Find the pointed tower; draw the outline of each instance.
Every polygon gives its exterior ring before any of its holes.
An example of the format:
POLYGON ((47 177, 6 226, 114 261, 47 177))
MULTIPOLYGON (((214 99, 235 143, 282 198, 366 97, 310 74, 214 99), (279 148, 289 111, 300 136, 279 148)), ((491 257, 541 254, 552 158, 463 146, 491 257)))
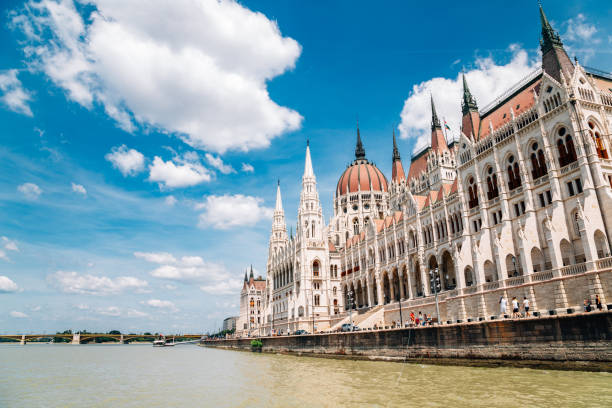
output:
POLYGON ((280 186, 280 180, 277 184, 276 203, 273 215, 273 221, 271 234, 269 244, 269 254, 270 256, 276 252, 280 248, 285 246, 288 242, 285 218, 282 202, 280 186))
POLYGON ((392 182, 399 184, 401 181, 405 180, 405 174, 396 141, 395 131, 393 129, 393 144, 392 167, 392 182))
POLYGON ((357 123, 357 138, 355 152, 355 156, 356 160, 366 160, 366 156, 364 147, 363 146, 360 135, 359 123, 357 123))
POLYGON ((480 117, 477 104, 475 99, 470 92, 464 73, 463 75, 463 86, 462 109, 462 126, 461 131, 469 138, 476 140, 478 139, 480 123, 480 117))
POLYGON ((574 66, 564 48, 560 36, 552 27, 548 20, 540 3, 539 9, 542 28, 540 43, 542 54, 542 69, 561 83, 561 74, 565 74, 568 79, 574 73, 574 66))
POLYGON ((431 132, 432 130, 431 139, 431 146, 434 151, 438 153, 448 150, 448 146, 436 111, 433 96, 431 96, 432 121, 431 126, 431 132))
POLYGON ((247 282, 248 282, 247 273, 246 269, 245 272, 244 281, 247 282))
POLYGON ((250 269, 249 280, 255 279, 254 278, 254 274, 252 265, 251 263, 250 269))
POLYGON ((298 234, 304 243, 304 238, 309 239, 323 239, 323 225, 322 211, 316 186, 316 178, 313 170, 309 144, 307 142, 304 172, 302 180, 302 189, 300 197, 300 204, 298 212, 298 234))

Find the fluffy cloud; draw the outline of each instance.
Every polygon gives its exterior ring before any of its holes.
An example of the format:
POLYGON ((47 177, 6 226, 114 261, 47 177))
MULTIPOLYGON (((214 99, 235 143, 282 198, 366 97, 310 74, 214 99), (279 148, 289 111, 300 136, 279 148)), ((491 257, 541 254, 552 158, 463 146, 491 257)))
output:
POLYGON ((272 215, 273 209, 263 206, 263 199, 256 197, 238 194, 236 195, 226 195, 220 196, 212 195, 206 197, 204 202, 196 205, 196 209, 202 209, 205 211, 199 215, 199 224, 201 228, 212 227, 218 229, 227 229, 240 226, 252 226, 263 219, 269 219, 272 215))
POLYGON ((182 158, 176 157, 172 160, 166 162, 156 155, 153 162, 149 167, 150 172, 148 181, 159 182, 160 188, 176 188, 193 186, 201 183, 210 181, 211 177, 210 171, 200 164, 198 159, 187 157, 182 158), (176 160, 179 164, 174 164, 176 160))
POLYGON ((129 290, 134 290, 140 292, 146 291, 149 282, 133 277, 123 277, 111 278, 103 276, 85 275, 81 275, 76 272, 62 271, 58 271, 48 277, 48 282, 62 291, 66 293, 98 295, 107 295, 120 293, 129 290))
POLYGON ((18 311, 12 311, 9 313, 11 317, 16 318, 28 318, 28 315, 22 312, 18 311))
POLYGON ((20 184, 17 188, 17 190, 23 194, 26 198, 32 200, 36 200, 42 193, 42 192, 41 188, 37 185, 33 183, 29 183, 20 184))
POLYGON ((267 81, 293 68, 302 48, 295 40, 282 36, 276 23, 232 0, 173 0, 149 0, 146 7, 134 2, 111 0, 90 0, 91 8, 79 8, 85 15, 79 14, 72 0, 30 0, 23 9, 12 16, 12 26, 22 31, 28 43, 24 49, 32 68, 42 71, 58 86, 65 90, 68 98, 88 108, 98 105, 124 129, 130 132, 140 125, 176 134, 192 146, 220 152, 230 149, 246 150, 268 146, 271 140, 284 132, 299 129, 302 118, 298 113, 271 100, 267 88, 267 81))
POLYGON ((246 163, 242 163, 242 168, 241 168, 243 172, 247 172, 252 173, 254 172, 254 167, 250 164, 246 163))
MULTIPOLYGON (((137 252, 133 254, 137 257, 158 265, 150 274, 157 278, 178 282, 197 283, 201 285, 200 288, 205 292, 216 295, 235 294, 241 289, 242 281, 233 277, 224 266, 213 262, 208 262, 198 256, 185 256, 178 258, 166 252, 155 253, 143 252, 137 252)), ((176 286, 167 286, 165 288, 171 290, 176 289, 176 286)))
POLYGON ((600 40, 596 38, 593 38, 598 31, 595 25, 588 23, 584 14, 579 13, 575 18, 571 18, 566 22, 567 30, 563 36, 563 38, 569 41, 592 41, 599 42, 600 40))
POLYGON ((5 276, 0 276, 0 293, 9 293, 18 291, 19 289, 17 284, 9 278, 5 276))
POLYGON ((179 201, 172 195, 168 195, 164 200, 165 204, 172 207, 173 206, 179 201))
POLYGON ((0 71, 0 102, 12 111, 29 116, 33 116, 32 112, 29 106, 29 102, 31 101, 31 97, 29 93, 23 89, 21 81, 17 77, 17 70, 15 69, 5 71, 0 71))
POLYGON ((145 302, 141 302, 153 308, 169 310, 168 311, 174 312, 178 311, 178 310, 174 303, 170 301, 155 299, 151 299, 145 302))
POLYGON ((234 168, 230 165, 225 164, 220 156, 215 156, 209 153, 206 153, 205 158, 207 163, 214 168, 218 170, 223 174, 228 174, 236 172, 234 168))
MULTIPOLYGON (((459 73, 455 78, 447 78, 439 77, 414 85, 404 104, 401 114, 401 122, 399 126, 400 134, 402 138, 416 139, 415 150, 422 148, 430 143, 430 131, 431 117, 430 96, 433 95, 438 115, 441 119, 445 118, 451 129, 449 136, 458 137, 460 130, 461 113, 462 77, 459 73)), ((529 58, 527 52, 514 45, 509 48, 512 54, 511 60, 506 64, 496 64, 492 58, 478 58, 475 63, 475 68, 464 73, 470 89, 477 100, 479 107, 483 107, 531 72, 538 68, 539 64, 537 60, 529 58)))
POLYGON ((72 183, 71 182, 72 190, 73 192, 86 196, 87 194, 87 192, 83 185, 72 183))
POLYGON ((146 317, 150 316, 147 313, 133 309, 128 309, 124 311, 119 308, 120 307, 114 306, 110 306, 108 307, 95 309, 95 313, 103 316, 116 317, 139 318, 146 317))
POLYGON ((2 236, 1 239, 3 247, 7 250, 12 251, 19 251, 19 249, 15 241, 11 240, 7 237, 6 236, 2 236))
POLYGON ((105 159, 112 163, 113 167, 117 169, 125 176, 132 176, 144 170, 144 165, 145 159, 143 154, 134 149, 128 149, 126 145, 122 145, 117 147, 113 147, 110 152, 105 155, 105 159))

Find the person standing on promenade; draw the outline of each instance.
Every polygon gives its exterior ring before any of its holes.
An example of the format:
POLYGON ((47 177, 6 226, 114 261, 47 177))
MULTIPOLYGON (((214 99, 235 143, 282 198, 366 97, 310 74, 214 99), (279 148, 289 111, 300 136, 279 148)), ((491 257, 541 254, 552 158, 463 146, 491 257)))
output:
POLYGON ((519 310, 519 305, 518 301, 516 297, 513 297, 512 299, 512 303, 513 311, 512 318, 515 318, 520 317, 519 310))
POLYGON ((523 301, 523 305, 525 312, 525 317, 529 317, 530 315, 529 313, 530 303, 526 296, 525 296, 523 301))
POLYGON ((602 311, 603 306, 602 305, 601 299, 600 299, 599 295, 596 295, 595 302, 596 302, 596 306, 599 311, 602 311))
POLYGON ((419 311, 418 314, 418 316, 416 320, 416 324, 418 327, 423 320, 423 317, 421 311, 419 311))
POLYGON ((410 321, 412 326, 414 326, 415 322, 415 316, 413 311, 411 311, 410 314, 410 321))
POLYGON ((506 314, 507 302, 507 301, 503 295, 500 298, 499 302, 500 306, 500 313, 502 316, 506 314))
POLYGON ((589 299, 588 298, 584 300, 584 312, 590 312, 591 310, 591 303, 589 299))

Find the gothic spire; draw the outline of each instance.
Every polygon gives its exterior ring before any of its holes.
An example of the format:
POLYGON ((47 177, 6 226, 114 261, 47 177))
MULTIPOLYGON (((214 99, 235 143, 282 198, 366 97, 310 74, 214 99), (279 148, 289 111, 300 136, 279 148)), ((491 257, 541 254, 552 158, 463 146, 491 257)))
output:
POLYGON ((280 180, 278 180, 277 185, 276 202, 275 211, 283 212, 282 202, 280 186, 280 180))
POLYGON ((304 173, 304 177, 314 177, 314 174, 312 166, 312 162, 310 152, 309 143, 307 143, 306 150, 306 155, 304 173))
POLYGON ((467 114, 471 111, 478 111, 478 107, 475 99, 472 95, 467 84, 465 74, 463 74, 463 92, 462 111, 463 115, 467 114))
POLYGON ((398 147, 397 146, 395 132, 393 128, 393 155, 392 160, 393 162, 401 160, 401 159, 398 147))
POLYGON ((356 144, 355 153, 356 160, 362 160, 366 158, 365 154, 365 150, 362 143, 360 136, 360 131, 358 121, 357 124, 357 140, 356 144))
POLYGON ((245 272, 244 281, 247 282, 248 282, 247 273, 246 269, 245 272))
POLYGON ((250 269, 250 273, 249 278, 252 279, 254 278, 254 276, 252 264, 251 263, 250 269))
POLYGON ((542 28, 542 37, 540 41, 541 49, 543 54, 549 51, 554 47, 563 47, 563 44, 559 35, 552 27, 548 21, 541 4, 540 3, 539 9, 542 28))
POLYGON ((433 95, 431 95, 431 100, 432 118, 432 122, 431 124, 432 130, 439 128, 441 129, 441 125, 436 111, 434 102, 433 97, 433 95))

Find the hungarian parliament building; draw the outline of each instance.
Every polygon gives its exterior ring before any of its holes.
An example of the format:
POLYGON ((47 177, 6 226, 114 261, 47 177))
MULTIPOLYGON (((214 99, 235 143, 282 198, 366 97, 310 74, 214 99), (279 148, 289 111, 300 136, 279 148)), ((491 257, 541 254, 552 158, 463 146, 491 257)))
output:
POLYGON ((245 275, 236 332, 240 335, 265 335, 273 332, 292 333, 299 329, 309 332, 335 330, 349 321, 363 329, 406 321, 410 312, 428 314, 446 324, 500 318, 500 298, 528 300, 532 311, 547 314, 581 313, 584 302, 612 302, 612 260, 608 238, 612 231, 612 160, 610 156, 612 120, 612 75, 584 67, 569 58, 558 33, 554 31, 540 7, 542 67, 526 77, 485 108, 480 110, 464 76, 461 105, 462 123, 459 138, 448 144, 431 98, 431 144, 413 157, 406 173, 393 135, 391 181, 367 157, 358 128, 354 160, 339 177, 333 203, 333 217, 325 224, 309 147, 307 145, 295 236, 288 236, 280 190, 278 185, 265 279, 245 275))

